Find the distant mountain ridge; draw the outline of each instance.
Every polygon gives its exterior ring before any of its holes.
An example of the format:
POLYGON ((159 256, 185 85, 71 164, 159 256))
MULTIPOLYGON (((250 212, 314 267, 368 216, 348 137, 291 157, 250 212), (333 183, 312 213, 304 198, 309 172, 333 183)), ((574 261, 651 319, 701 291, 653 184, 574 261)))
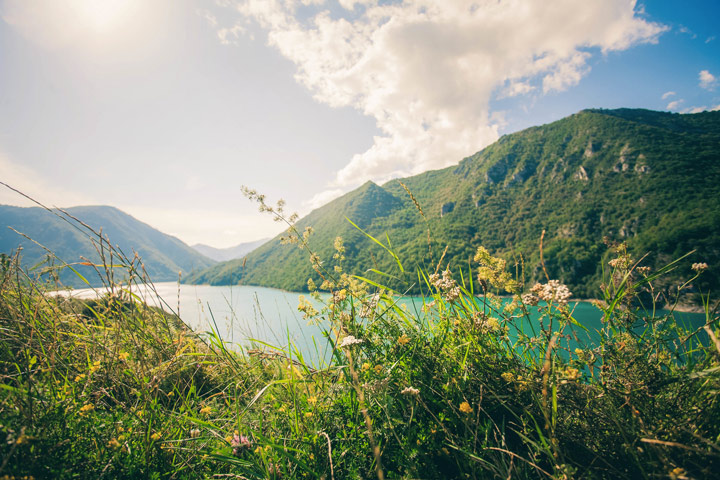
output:
MULTIPOLYGON (((146 271, 153 281, 163 281, 178 280, 181 271, 183 275, 207 268, 215 263, 176 238, 161 232, 114 207, 106 206, 81 206, 64 209, 68 213, 109 238, 111 245, 118 246, 130 259, 136 251, 142 260, 146 271)), ((59 258, 68 263, 80 262, 84 259, 97 263, 101 258, 85 233, 52 213, 40 207, 26 208, 0 205, 0 252, 8 254, 22 246, 22 263, 30 268, 46 260, 47 251, 8 228, 12 227, 50 250, 59 258)), ((60 275, 60 281, 71 286, 81 287, 86 285, 72 272, 65 268, 60 275)), ((75 265, 77 269, 95 286, 101 281, 91 266, 75 265)))
POLYGON ((190 247, 194 249, 207 257, 217 261, 226 261, 241 258, 246 254, 270 240, 270 238, 266 238, 254 241, 241 243, 232 247, 224 248, 217 248, 202 244, 195 244, 190 247))
MULTIPOLYGON (((389 238, 400 258, 412 262, 409 275, 398 281, 377 278, 398 287, 418 282, 412 268, 415 264, 433 270, 445 246, 449 247, 443 263, 452 265, 456 275, 473 264, 472 257, 478 245, 523 265, 526 283, 542 279, 538 245, 544 229, 544 261, 550 276, 568 284, 576 297, 597 297, 603 264, 608 260, 603 238, 626 242, 637 258, 648 253, 645 263, 657 267, 696 248, 692 261, 705 261, 712 267, 694 288, 717 288, 720 265, 720 112, 681 114, 632 109, 604 110, 583 110, 559 121, 510 134, 454 166, 402 179, 424 210, 426 223, 398 180, 380 186, 370 182, 316 210, 297 222, 298 229, 315 228, 309 244, 327 265, 331 265, 335 235, 343 236, 346 247, 344 271, 372 276, 368 269, 395 272, 393 259, 348 223, 345 216, 379 239, 389 238), (427 229, 432 234, 432 247, 428 248, 427 229)), ((308 277, 320 282, 304 252, 294 247, 281 245, 279 236, 247 255, 246 260, 223 262, 184 279, 192 283, 259 285, 304 291, 308 277)), ((687 264, 675 274, 686 279, 691 274, 687 264)))

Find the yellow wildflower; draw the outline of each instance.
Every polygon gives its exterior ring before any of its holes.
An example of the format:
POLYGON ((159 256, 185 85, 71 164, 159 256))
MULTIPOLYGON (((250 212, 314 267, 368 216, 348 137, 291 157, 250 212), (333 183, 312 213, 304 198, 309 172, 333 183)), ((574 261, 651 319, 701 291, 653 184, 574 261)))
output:
POLYGON ((96 361, 90 366, 89 371, 91 374, 96 372, 101 367, 101 363, 100 361, 96 361))
POLYGON ((95 409, 94 405, 90 404, 84 404, 80 409, 80 414, 83 415, 84 415, 94 410, 95 409))
POLYGON ((317 403, 317 397, 313 396, 309 397, 307 398, 308 403, 313 405, 317 403))
POLYGON ((468 413, 468 414, 473 412, 473 410, 469 403, 466 401, 464 401, 460 404, 459 409, 460 411, 464 413, 468 413))
POLYGON ((376 365, 374 368, 375 373, 379 375, 380 374, 383 372, 383 366, 381 365, 376 365))
POLYGON ((107 446, 110 448, 116 449, 120 447, 121 446, 119 441, 115 438, 114 438, 109 441, 108 440, 107 446))
POLYGON ((207 415, 211 413, 212 412, 212 408, 208 406, 204 406, 200 411, 201 414, 207 415))
POLYGON ((80 374, 76 376, 74 380, 75 382, 79 382, 83 380, 86 376, 85 374, 80 374))
POLYGON ((501 374, 501 377, 508 383, 513 381, 515 377, 514 376, 511 372, 505 372, 501 374))
POLYGON ((150 438, 151 438, 151 440, 155 441, 159 440, 162 436, 162 434, 158 432, 156 432, 152 434, 150 438))
POLYGON ((304 414, 306 418, 310 418, 314 415, 313 414, 312 412, 305 412, 305 414, 304 414))
POLYGON ((362 369, 364 371, 369 371, 372 367, 370 363, 369 362, 365 362, 364 364, 363 362, 362 369))
POLYGON ((410 342, 410 338, 404 334, 397 339, 398 344, 403 345, 403 346, 410 342))
POLYGON ((122 361, 126 361, 129 357, 130 356, 129 353, 125 352, 121 352, 120 354, 119 352, 118 358, 122 361))

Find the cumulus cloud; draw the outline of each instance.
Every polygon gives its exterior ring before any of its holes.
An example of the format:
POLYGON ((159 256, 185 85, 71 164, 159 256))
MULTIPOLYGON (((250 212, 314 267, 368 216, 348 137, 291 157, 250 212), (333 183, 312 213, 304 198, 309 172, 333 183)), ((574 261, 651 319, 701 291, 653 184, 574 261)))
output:
POLYGON ((680 100, 677 100, 669 102, 666 108, 668 110, 677 110, 678 108, 684 101, 683 99, 678 99, 680 100))
POLYGON ((234 6, 244 20, 255 21, 268 32, 268 42, 296 65, 296 80, 308 88, 317 100, 332 106, 351 106, 374 118, 381 132, 367 151, 357 154, 337 174, 332 190, 346 190, 369 180, 379 181, 447 166, 498 139, 498 127, 489 108, 490 99, 561 91, 576 85, 590 69, 589 61, 595 53, 623 50, 640 43, 654 42, 667 27, 644 20, 635 12, 635 0, 559 0, 547 3, 530 0, 487 1, 453 0, 410 0, 387 3, 345 0, 324 3, 308 15, 307 7, 299 8, 298 0, 239 0, 234 6))
POLYGON ((708 90, 713 90, 717 85, 718 81, 717 77, 716 77, 707 70, 702 70, 699 74, 699 84, 701 88, 708 90))

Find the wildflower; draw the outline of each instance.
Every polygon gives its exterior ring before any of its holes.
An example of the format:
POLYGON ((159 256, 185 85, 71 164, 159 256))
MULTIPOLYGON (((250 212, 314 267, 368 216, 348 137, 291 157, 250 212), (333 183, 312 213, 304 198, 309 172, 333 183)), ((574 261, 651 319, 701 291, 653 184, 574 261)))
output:
POLYGON ((571 367, 569 367, 565 369, 564 373, 564 377, 569 381, 574 381, 578 379, 580 375, 580 373, 578 369, 571 367))
POLYGON ((419 389, 408 386, 409 387, 405 387, 401 392, 401 394, 412 395, 418 395, 419 393, 419 389))
POLYGON ((197 438, 199 437, 201 432, 200 431, 199 429, 195 428, 190 431, 190 437, 193 438, 197 438))
POLYGON ((372 367, 370 363, 369 362, 365 362, 364 364, 363 362, 362 369, 363 371, 367 371, 371 369, 372 367))
POLYGON ((204 406, 200 411, 200 413, 206 415, 211 413, 212 412, 212 408, 208 406, 204 406))
POLYGON ((302 312, 305 319, 309 319, 317 316, 319 312, 314 307, 309 301, 307 301, 303 295, 299 295, 299 304, 297 308, 298 311, 302 312))
POLYGON ((347 290, 345 289, 341 289, 341 290, 333 292, 333 303, 338 303, 346 299, 347 297, 347 290))
POLYGON ((442 292, 444 297, 447 301, 451 302, 458 298, 461 292, 460 288, 452 277, 451 270, 447 269, 442 273, 442 277, 436 273, 431 274, 429 278, 430 283, 438 289, 438 291, 442 292))
POLYGON ((562 284, 557 280, 551 280, 546 284, 537 283, 531 288, 531 293, 537 296, 541 300, 543 300, 549 303, 555 302, 559 305, 566 305, 571 295, 571 293, 566 285, 562 284))
POLYGON ((120 447, 121 445, 119 441, 115 438, 114 438, 109 441, 108 440, 107 446, 110 448, 116 449, 120 447))
POLYGON ((126 361, 129 357, 129 353, 125 352, 120 352, 118 356, 118 358, 122 361, 126 361))
POLYGON ((96 361, 90 366, 89 371, 89 373, 92 374, 96 372, 97 370, 101 368, 101 363, 100 361, 96 361))
POLYGON ((513 373, 509 372, 505 372, 501 374, 502 379, 509 383, 513 381, 515 377, 514 377, 513 373))
POLYGON ((90 404, 85 404, 79 410, 81 415, 85 415, 95 409, 94 405, 90 404))
POLYGON ((341 348, 347 347, 353 345, 362 343, 363 341, 362 339, 358 339, 351 335, 347 335, 343 340, 340 345, 341 348))
POLYGON ((403 346, 410 342, 410 338, 403 334, 397 339, 398 344, 403 345, 403 346))
POLYGON ((87 376, 84 374, 80 374, 76 376, 74 380, 76 383, 82 381, 87 376))
POLYGON ((314 415, 313 414, 312 412, 305 412, 304 416, 309 419, 310 418, 314 415))
POLYGON ((469 414, 473 412, 473 410, 469 403, 466 401, 464 401, 460 404, 459 409, 461 412, 469 414))
POLYGON ((307 400, 309 404, 313 405, 317 403, 317 397, 315 396, 311 396, 310 398, 309 396, 307 400))
POLYGON ((428 313, 435 305, 435 301, 434 300, 432 301, 424 304, 422 308, 422 310, 424 313, 428 313))
POLYGON ((152 434, 150 438, 154 441, 158 441, 162 436, 162 434, 158 432, 156 432, 152 434))
POLYGON ((699 273, 707 269, 708 269, 708 264, 703 262, 699 263, 693 263, 691 268, 698 273, 699 273))
POLYGON ((374 368, 375 373, 379 375, 380 374, 383 372, 383 366, 381 365, 376 365, 374 368))
POLYGON ((537 296, 531 293, 526 293, 521 296, 522 301, 525 305, 536 306, 537 306, 540 300, 537 296))
POLYGON ((239 433, 235 432, 230 442, 230 443, 233 448, 232 452, 234 456, 239 456, 242 451, 243 450, 251 448, 251 442, 247 436, 243 435, 239 435, 239 433))
POLYGON ((650 273, 651 269, 650 267, 646 266, 641 266, 636 269, 641 275, 646 276, 650 273))
POLYGON ((479 247, 474 258, 474 260, 480 264, 477 275, 479 282, 484 285, 490 283, 493 287, 514 293, 518 286, 517 282, 513 281, 509 273, 505 271, 506 267, 506 261, 500 258, 492 257, 484 247, 479 247))
POLYGON ((677 467, 672 469, 669 473, 669 477, 674 480, 684 477, 686 472, 683 468, 679 467, 677 467))

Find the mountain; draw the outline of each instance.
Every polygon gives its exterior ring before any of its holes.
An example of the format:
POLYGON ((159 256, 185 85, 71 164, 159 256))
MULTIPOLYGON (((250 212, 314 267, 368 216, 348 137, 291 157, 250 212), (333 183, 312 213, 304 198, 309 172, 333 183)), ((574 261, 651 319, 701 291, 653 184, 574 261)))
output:
MULTIPOLYGON (((394 259, 350 224, 345 217, 387 244, 387 237, 409 273, 399 280, 369 276, 402 289, 416 281, 415 265, 433 270, 446 246, 445 264, 451 264, 455 273, 474 265, 472 258, 478 246, 485 246, 490 252, 522 265, 526 283, 542 279, 539 244, 544 229, 543 256, 549 275, 566 283, 576 297, 598 297, 602 271, 609 254, 603 240, 625 241, 636 258, 647 254, 643 264, 658 267, 692 250, 698 250, 688 261, 708 263, 711 268, 695 286, 717 291, 720 262, 720 112, 681 114, 630 109, 586 110, 550 124, 534 127, 506 136, 454 166, 402 179, 425 213, 425 221, 398 180, 380 186, 370 182, 316 210, 298 222, 298 231, 310 225, 315 229, 309 244, 331 270, 334 236, 344 236, 346 248, 344 271, 364 275, 370 268, 397 273, 394 259), (429 248, 428 229, 432 240, 429 248)), ((308 277, 318 281, 305 252, 281 244, 279 236, 249 254, 245 260, 220 263, 185 279, 192 283, 261 285, 294 290, 305 290, 308 277)), ((677 278, 687 278, 691 272, 687 264, 677 271, 677 278)))
MULTIPOLYGON (((113 207, 105 206, 81 206, 64 209, 67 213, 108 237, 111 244, 118 247, 131 261, 136 251, 142 260, 146 271, 153 281, 166 281, 177 280, 179 271, 186 274, 209 267, 216 262, 197 252, 177 238, 165 234, 113 207)), ((26 235, 51 251, 59 258, 68 263, 81 262, 87 260, 97 263, 101 258, 91 241, 87 231, 77 222, 67 217, 68 221, 42 208, 36 207, 26 208, 0 205, 0 240, 0 252, 7 254, 21 246, 23 265, 32 267, 44 261, 48 255, 44 249, 9 228, 10 227, 26 235)), ((85 286, 75 274, 67 269, 62 269, 59 280, 70 286, 85 286)), ((101 284, 100 279, 92 267, 77 265, 77 269, 94 285, 101 284)))
POLYGON ((242 257, 256 248, 267 242, 270 238, 265 238, 257 241, 241 243, 235 246, 226 248, 217 248, 202 244, 195 244, 190 247, 207 257, 217 261, 225 261, 242 258, 242 257))

